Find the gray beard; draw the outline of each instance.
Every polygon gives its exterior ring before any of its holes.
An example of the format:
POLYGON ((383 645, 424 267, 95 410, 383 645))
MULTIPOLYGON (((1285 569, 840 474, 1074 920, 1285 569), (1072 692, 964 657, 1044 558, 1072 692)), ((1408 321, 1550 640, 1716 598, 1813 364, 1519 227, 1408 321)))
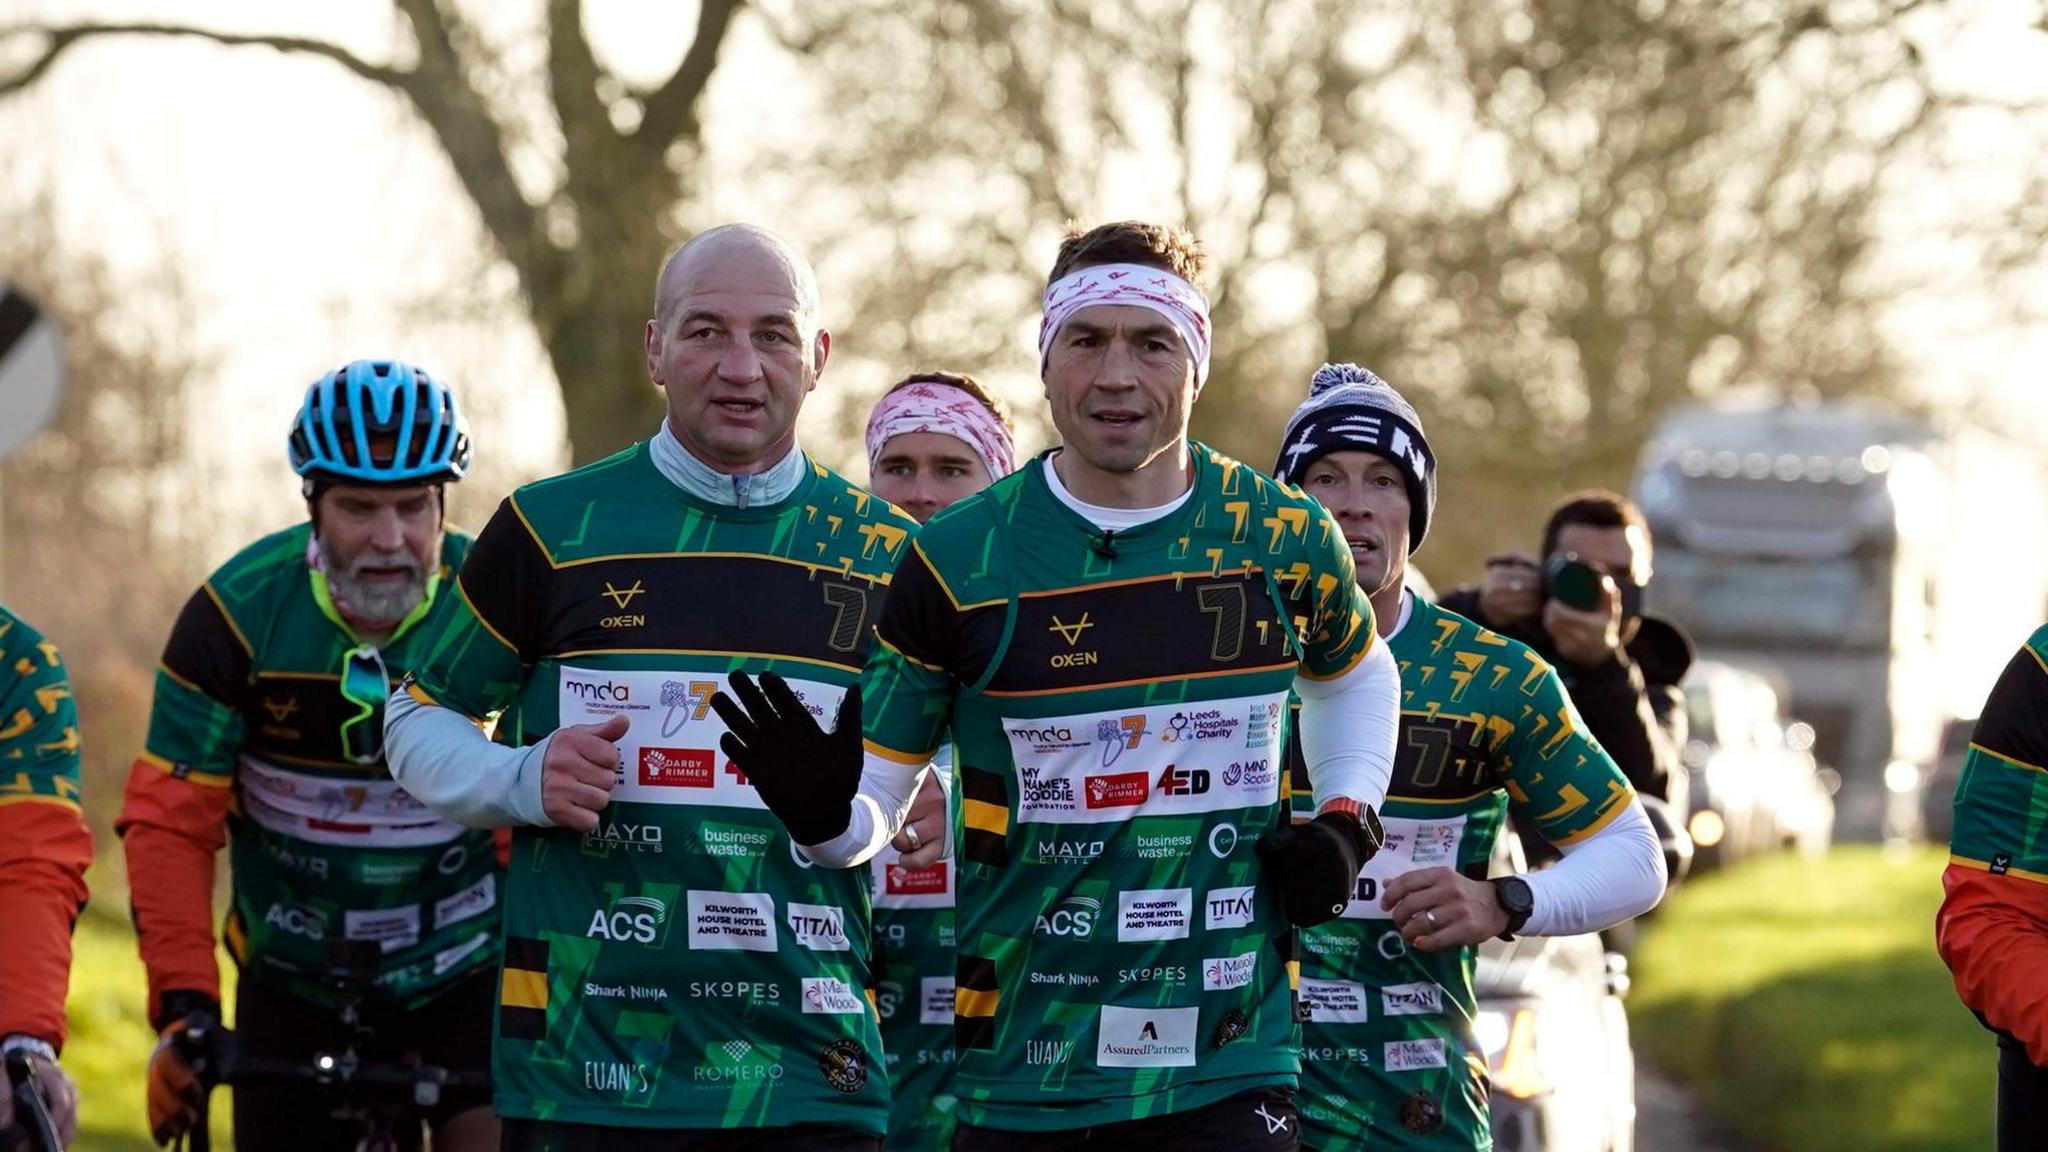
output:
POLYGON ((345 615, 360 621, 396 623, 418 607, 425 597, 426 579, 416 557, 404 552, 384 554, 369 552, 356 558, 346 569, 331 567, 327 572, 327 581, 330 594, 336 605, 345 615), (362 576, 362 570, 369 567, 394 567, 403 564, 411 569, 409 578, 400 584, 367 581, 362 576))

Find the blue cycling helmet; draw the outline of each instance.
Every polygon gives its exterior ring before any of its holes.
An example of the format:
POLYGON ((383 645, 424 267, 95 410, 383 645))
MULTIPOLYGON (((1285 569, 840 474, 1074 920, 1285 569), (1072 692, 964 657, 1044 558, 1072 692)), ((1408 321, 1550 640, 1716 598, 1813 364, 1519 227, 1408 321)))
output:
POLYGON ((294 472, 307 480, 309 497, 315 482, 369 485, 406 485, 460 480, 470 465, 473 450, 453 392, 420 368, 395 360, 358 360, 320 377, 310 385, 289 439, 289 459, 294 472))

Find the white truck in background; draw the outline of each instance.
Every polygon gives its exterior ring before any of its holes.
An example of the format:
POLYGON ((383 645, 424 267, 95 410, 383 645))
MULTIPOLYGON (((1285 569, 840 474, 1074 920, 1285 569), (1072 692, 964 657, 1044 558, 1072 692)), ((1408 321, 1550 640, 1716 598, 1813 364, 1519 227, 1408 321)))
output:
POLYGON ((1919 835, 1921 791, 1932 774, 1945 724, 1976 713, 2001 668, 2048 611, 2048 476, 2041 438, 2029 443, 1982 428, 1944 427, 1876 404, 1754 396, 1683 407, 1668 414, 1640 458, 1632 495, 1652 525, 1656 556, 1647 605, 1687 628, 1703 656, 1765 671, 1789 689, 1789 713, 1814 728, 1814 756, 1841 773, 1837 829, 1850 839, 1909 838, 1919 835))

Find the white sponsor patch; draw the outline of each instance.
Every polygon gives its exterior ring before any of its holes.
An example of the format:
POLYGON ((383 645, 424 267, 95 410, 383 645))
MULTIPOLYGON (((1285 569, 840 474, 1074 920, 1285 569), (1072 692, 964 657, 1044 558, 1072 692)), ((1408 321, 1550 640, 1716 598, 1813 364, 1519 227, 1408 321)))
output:
POLYGON ((496 899, 494 874, 486 873, 473 885, 437 902, 434 907, 433 925, 438 929, 484 913, 494 906, 496 899))
POLYGON ((344 913, 344 935, 348 940, 376 941, 383 952, 388 953, 417 943, 420 937, 421 911, 417 905, 400 908, 375 910, 350 910, 344 913))
MULTIPOLYGON (((629 730, 616 744, 620 754, 611 800, 652 804, 764 809, 756 791, 718 747, 726 728, 709 705, 712 695, 724 686, 717 678, 681 673, 639 670, 596 670, 564 665, 558 669, 557 689, 560 724, 600 723, 616 715, 629 719, 629 730)), ((845 688, 797 678, 785 679, 813 717, 829 728, 845 688)))
POLYGON ((442 975, 449 971, 490 942, 492 936, 488 933, 480 933, 463 942, 437 952, 433 962, 433 971, 435 975, 442 975))
POLYGON ((1103 1006, 1100 1011, 1098 1034, 1097 1066, 1116 1068, 1159 1067, 1194 1067, 1196 1062, 1196 1037, 1199 1009, 1194 1007, 1149 1009, 1103 1006))
POLYGON ((1125 891, 1120 893, 1118 939, 1125 942, 1152 941, 1182 939, 1188 937, 1192 913, 1192 889, 1167 889, 1125 891))
POLYGON ((1306 1009, 1309 1020, 1318 1023, 1366 1023, 1369 1012, 1366 991, 1362 984, 1355 982, 1321 980, 1303 977, 1299 982, 1299 995, 1306 1009))
POLYGON ((1395 1072, 1448 1067, 1442 1039, 1423 1039, 1389 1042, 1384 1045, 1382 1067, 1389 1072, 1395 1072))
POLYGON ((801 1009, 805 1014, 860 1014, 864 1007, 864 999, 844 981, 830 977, 802 978, 801 1009))
POLYGON ((1236 956, 1212 958, 1203 960, 1203 987, 1205 991, 1219 991, 1247 987, 1252 981, 1256 969, 1257 951, 1251 951, 1236 956))
POLYGON ((1447 819, 1426 821, 1395 817, 1382 819, 1386 837, 1384 846, 1361 870, 1354 889, 1354 896, 1341 915, 1346 919, 1387 920, 1390 916, 1379 904, 1389 882, 1400 875, 1423 868, 1455 867, 1467 819, 1461 815, 1447 819))
POLYGON ((778 939, 773 897, 765 893, 733 893, 718 891, 690 890, 686 896, 690 923, 689 944, 690 949, 776 952, 778 939))
POLYGON ((929 976, 921 978, 919 1023, 923 1025, 950 1025, 954 1023, 955 1007, 955 979, 950 976, 929 976))
POLYGON ((1380 989, 1383 1015, 1391 1016, 1440 1015, 1442 1011, 1442 988, 1437 984, 1425 982, 1384 986, 1380 989))
POLYGON ((786 920, 794 940, 803 947, 819 951, 846 951, 850 946, 845 930, 843 909, 833 906, 792 902, 786 905, 786 920))
POLYGON ((381 848, 420 847, 449 843, 467 835, 469 831, 429 810, 391 779, 351 778, 342 780, 281 767, 244 754, 236 776, 244 816, 267 829, 317 844, 381 848))
POLYGON ((1018 823, 1120 824, 1135 816, 1188 815, 1278 803, 1280 766, 1276 751, 1285 693, 1054 717, 1005 717, 1002 726, 1017 768, 1018 823))
POLYGON ((1246 886, 1211 889, 1204 894, 1204 930, 1229 930, 1249 927, 1254 918, 1255 887, 1246 886))

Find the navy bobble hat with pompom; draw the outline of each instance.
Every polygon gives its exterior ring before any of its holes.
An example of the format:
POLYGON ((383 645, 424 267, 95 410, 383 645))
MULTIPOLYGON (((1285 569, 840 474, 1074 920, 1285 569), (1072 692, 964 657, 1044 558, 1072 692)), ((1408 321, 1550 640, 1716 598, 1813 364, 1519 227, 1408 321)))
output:
POLYGON ((1311 380, 1309 397, 1290 419, 1273 475, 1299 487, 1311 463, 1330 452, 1348 450, 1366 451, 1390 460, 1403 473, 1411 507, 1409 551, 1421 547, 1437 500, 1436 462, 1414 408, 1396 391, 1370 370, 1348 363, 1323 364, 1311 380))

